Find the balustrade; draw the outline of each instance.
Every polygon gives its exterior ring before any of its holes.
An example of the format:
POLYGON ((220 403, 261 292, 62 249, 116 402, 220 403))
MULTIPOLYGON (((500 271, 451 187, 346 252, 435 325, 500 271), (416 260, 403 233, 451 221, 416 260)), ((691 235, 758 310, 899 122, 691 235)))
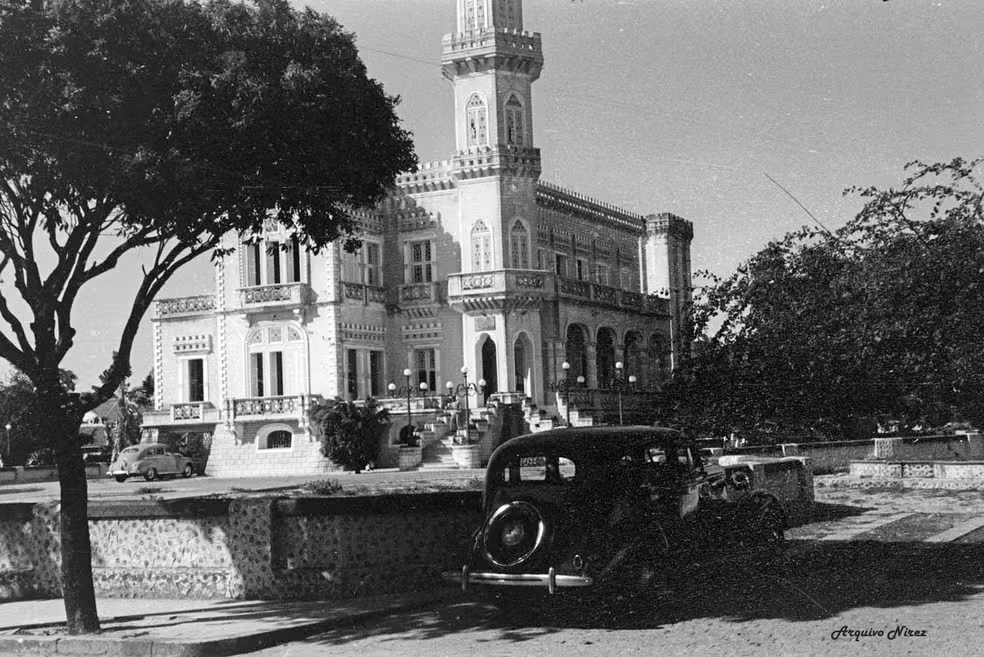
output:
POLYGON ((244 307, 249 307, 275 305, 301 305, 307 303, 309 287, 306 283, 295 282, 240 288, 241 302, 244 307))
POLYGON ((157 317, 166 317, 171 316, 203 313, 207 313, 215 310, 216 306, 216 299, 214 295, 201 295, 188 297, 166 299, 162 299, 155 302, 156 312, 157 317))

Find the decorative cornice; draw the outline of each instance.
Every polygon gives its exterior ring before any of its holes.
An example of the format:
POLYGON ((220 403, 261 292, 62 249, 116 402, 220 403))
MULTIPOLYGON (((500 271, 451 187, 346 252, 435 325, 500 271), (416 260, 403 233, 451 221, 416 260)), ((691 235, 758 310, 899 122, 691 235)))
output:
POLYGON ((646 229, 646 219, 642 215, 630 212, 612 205, 543 181, 538 181, 536 191, 536 204, 541 208, 551 210, 585 219, 597 224, 607 225, 620 230, 627 230, 640 236, 646 229))

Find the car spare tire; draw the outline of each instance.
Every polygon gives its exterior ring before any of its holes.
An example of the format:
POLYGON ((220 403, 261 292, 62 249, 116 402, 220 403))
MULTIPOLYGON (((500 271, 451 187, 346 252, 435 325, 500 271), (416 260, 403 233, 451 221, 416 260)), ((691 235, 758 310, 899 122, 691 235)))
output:
POLYGON ((543 544, 546 537, 547 529, 543 514, 533 503, 522 501, 514 501, 499 507, 493 512, 486 523, 483 538, 486 556, 494 564, 501 567, 509 567, 521 564, 529 559, 543 544))

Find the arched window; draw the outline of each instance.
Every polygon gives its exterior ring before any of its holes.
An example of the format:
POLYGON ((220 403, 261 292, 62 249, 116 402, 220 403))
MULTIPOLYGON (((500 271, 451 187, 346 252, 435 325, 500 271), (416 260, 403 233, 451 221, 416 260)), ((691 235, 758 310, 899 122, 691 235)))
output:
POLYGON ((525 144, 524 109, 521 102, 516 94, 511 94, 508 99, 505 105, 506 144, 521 146, 525 144))
POLYGON ((256 434, 256 448, 258 451, 269 450, 290 450, 293 446, 293 434, 291 429, 288 425, 282 424, 274 424, 262 427, 256 434))
POLYGON ((472 271, 486 271, 492 269, 492 233, 488 226, 482 219, 474 224, 471 232, 472 248, 472 271))
POLYGON ((276 397, 303 393, 305 346, 302 334, 296 327, 288 325, 272 325, 254 329, 247 338, 249 381, 248 397, 276 397))
POLYGON ((469 98, 466 108, 467 116, 467 146, 471 147, 487 145, 487 108, 485 103, 479 95, 475 94, 469 98))
POLYGON ((515 269, 528 269, 530 265, 529 251, 530 243, 529 232, 523 222, 517 219, 512 226, 510 232, 511 267, 515 269))
POLYGON ((466 30, 470 31, 483 29, 486 25, 486 0, 466 0, 466 30))

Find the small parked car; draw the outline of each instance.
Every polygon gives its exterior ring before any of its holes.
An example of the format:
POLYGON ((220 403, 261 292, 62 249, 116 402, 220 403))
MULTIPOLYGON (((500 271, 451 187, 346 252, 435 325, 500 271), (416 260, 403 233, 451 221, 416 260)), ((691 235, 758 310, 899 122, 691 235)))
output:
POLYGON ((154 481, 160 477, 181 475, 187 479, 194 474, 194 466, 191 458, 183 455, 169 452, 164 444, 148 443, 128 447, 121 451, 117 459, 109 468, 108 475, 115 478, 119 482, 124 482, 128 477, 141 476, 148 481, 154 481))
POLYGON ((484 522, 472 537, 470 553, 459 572, 446 573, 446 578, 459 582, 464 590, 482 589, 500 602, 519 597, 528 602, 530 592, 553 594, 576 591, 620 594, 639 587, 652 588, 720 555, 767 562, 782 548, 787 515, 779 499, 767 492, 750 490, 750 477, 712 465, 705 467, 693 442, 676 430, 638 426, 568 428, 517 437, 502 444, 492 455, 488 465, 483 500, 484 522))

